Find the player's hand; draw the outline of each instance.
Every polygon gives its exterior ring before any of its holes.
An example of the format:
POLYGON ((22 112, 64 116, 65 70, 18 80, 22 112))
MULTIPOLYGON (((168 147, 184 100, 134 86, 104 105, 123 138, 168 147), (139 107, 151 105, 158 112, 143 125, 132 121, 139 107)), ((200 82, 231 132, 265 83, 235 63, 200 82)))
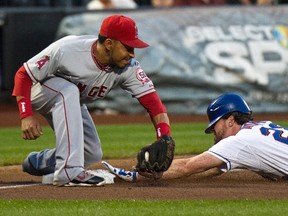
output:
POLYGON ((34 140, 41 136, 43 133, 40 125, 37 119, 33 116, 29 116, 21 120, 22 138, 26 140, 34 140))

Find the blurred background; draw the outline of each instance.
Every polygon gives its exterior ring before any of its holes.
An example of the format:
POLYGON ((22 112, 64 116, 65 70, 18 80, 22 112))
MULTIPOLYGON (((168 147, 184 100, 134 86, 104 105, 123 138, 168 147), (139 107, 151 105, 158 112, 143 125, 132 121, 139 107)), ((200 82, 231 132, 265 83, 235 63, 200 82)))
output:
MULTIPOLYGON (((112 14, 124 14, 134 19, 137 23, 140 38, 150 44, 150 48, 136 50, 136 58, 140 63, 143 69, 152 80, 169 113, 176 114, 204 114, 209 102, 220 94, 227 92, 233 92, 241 94, 247 101, 255 113, 286 113, 288 109, 288 49, 288 9, 286 0, 116 0, 0 0, 0 104, 11 104, 16 106, 14 100, 11 95, 14 83, 14 75, 20 66, 52 42, 67 35, 76 35, 91 34, 97 36, 103 18, 112 14)), ((121 89, 117 88, 106 98, 88 105, 90 109, 98 113, 146 113, 137 101, 121 89)))

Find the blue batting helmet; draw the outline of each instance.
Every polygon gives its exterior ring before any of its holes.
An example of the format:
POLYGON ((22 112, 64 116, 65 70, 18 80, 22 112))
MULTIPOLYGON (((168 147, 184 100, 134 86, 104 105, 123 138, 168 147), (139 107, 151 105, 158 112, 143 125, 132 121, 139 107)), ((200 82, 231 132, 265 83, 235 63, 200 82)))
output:
POLYGON ((207 115, 209 119, 209 124, 205 131, 207 134, 212 132, 212 129, 216 122, 222 118, 225 115, 232 112, 236 111, 249 114, 253 112, 251 110, 245 101, 240 95, 232 93, 227 93, 220 96, 211 102, 207 109, 207 115))

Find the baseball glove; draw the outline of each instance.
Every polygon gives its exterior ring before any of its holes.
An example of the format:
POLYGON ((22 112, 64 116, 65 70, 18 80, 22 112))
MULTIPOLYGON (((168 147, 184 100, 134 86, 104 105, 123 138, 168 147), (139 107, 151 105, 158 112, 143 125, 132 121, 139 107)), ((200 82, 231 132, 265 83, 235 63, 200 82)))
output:
POLYGON ((136 171, 138 171, 140 175, 150 178, 158 179, 162 177, 163 172, 167 170, 170 166, 174 157, 175 145, 175 143, 171 136, 165 135, 163 135, 160 140, 155 141, 155 142, 148 146, 144 147, 138 152, 137 159, 136 171))

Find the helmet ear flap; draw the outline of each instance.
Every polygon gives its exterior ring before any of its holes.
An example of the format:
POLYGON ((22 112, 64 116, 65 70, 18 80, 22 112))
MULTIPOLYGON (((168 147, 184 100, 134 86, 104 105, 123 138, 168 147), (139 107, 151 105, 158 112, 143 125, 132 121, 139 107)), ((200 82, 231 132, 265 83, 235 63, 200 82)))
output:
POLYGON ((205 133, 212 133, 212 130, 215 123, 219 120, 225 115, 229 113, 237 111, 243 113, 252 113, 251 109, 249 107, 246 102, 240 95, 232 93, 227 93, 220 96, 211 102, 207 109, 207 115, 209 120, 209 124, 205 131, 205 133))

